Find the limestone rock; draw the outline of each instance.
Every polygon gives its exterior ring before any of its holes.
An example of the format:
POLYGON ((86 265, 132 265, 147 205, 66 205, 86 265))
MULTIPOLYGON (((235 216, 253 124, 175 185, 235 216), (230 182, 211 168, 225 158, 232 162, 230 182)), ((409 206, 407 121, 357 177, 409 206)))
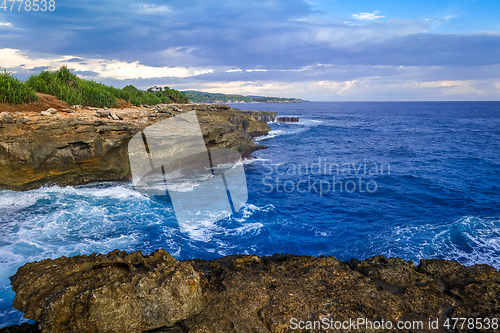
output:
MULTIPOLYGON (((148 126, 171 116, 167 114, 158 112, 154 109, 148 110, 112 110, 118 118, 126 116, 123 121, 112 121, 91 112, 76 116, 70 115, 58 118, 45 111, 41 112, 47 117, 33 119, 22 127, 22 130, 16 126, 4 126, 0 134, 0 189, 23 190, 37 188, 46 184, 75 185, 98 181, 130 180, 130 168, 128 152, 128 143, 131 137, 148 126)), ((265 148, 253 142, 252 137, 267 134, 270 128, 266 123, 255 120, 256 112, 231 109, 211 110, 211 105, 195 105, 203 137, 208 148, 231 148, 239 151, 243 157, 248 157, 253 151, 265 148)), ((101 109, 107 118, 111 111, 101 109)), ((186 112, 192 105, 182 105, 186 112)))
POLYGON ((65 108, 61 110, 63 112, 68 113, 72 113, 76 110, 72 108, 65 108))
POLYGON ((179 262, 162 249, 144 257, 139 251, 129 254, 117 250, 107 255, 96 255, 68 258, 50 259, 20 267, 15 276, 11 278, 13 289, 17 293, 13 306, 26 313, 25 317, 38 321, 41 330, 54 333, 73 332, 138 332, 172 325, 201 311, 203 303, 199 276, 188 262, 179 262))
MULTIPOLYGON (((426 326, 429 320, 439 319, 441 329, 424 332, 446 332, 442 325, 447 318, 496 318, 500 312, 500 273, 493 267, 486 265, 464 266, 456 262, 445 260, 422 260, 419 266, 399 258, 387 258, 383 256, 345 262, 332 257, 314 257, 277 254, 267 257, 251 255, 233 255, 217 259, 178 262, 161 249, 148 257, 136 252, 127 255, 116 250, 106 256, 84 256, 43 261, 24 265, 11 280, 16 296, 14 302, 16 308, 27 313, 26 317, 38 320, 41 329, 52 332, 93 332, 110 331, 119 332, 144 331, 157 326, 163 321, 168 322, 164 327, 156 328, 155 332, 237 333, 256 332, 293 332, 291 320, 340 322, 364 318, 370 321, 391 321, 394 326, 399 321, 421 321, 426 326), (140 325, 155 320, 155 325, 140 325)), ((454 332, 476 332, 465 327, 458 327, 454 332)), ((311 329, 298 332, 320 332, 336 330, 311 329)), ((362 327, 355 332, 378 332, 362 327)), ((383 332, 411 332, 394 329, 383 332)))
POLYGON ((52 114, 56 114, 57 113, 57 109, 53 108, 50 108, 46 110, 46 112, 50 112, 52 114))
POLYGON ((10 112, 1 112, 0 115, 0 123, 14 123, 13 116, 10 112))
POLYGON ((30 117, 26 116, 22 117, 18 117, 20 118, 16 119, 16 123, 19 124, 25 124, 29 122, 30 121, 30 117))
POLYGON ((123 120, 123 117, 117 115, 115 112, 111 111, 110 112, 110 117, 114 120, 123 120))
POLYGON ((146 117, 142 117, 144 118, 141 118, 135 121, 138 123, 141 124, 147 124, 149 121, 150 120, 146 117))
POLYGON ((107 110, 103 109, 100 109, 96 110, 97 115, 99 115, 101 117, 108 117, 110 116, 110 112, 107 110))
POLYGON ((46 116, 51 116, 54 114, 48 111, 41 111, 41 115, 46 116))

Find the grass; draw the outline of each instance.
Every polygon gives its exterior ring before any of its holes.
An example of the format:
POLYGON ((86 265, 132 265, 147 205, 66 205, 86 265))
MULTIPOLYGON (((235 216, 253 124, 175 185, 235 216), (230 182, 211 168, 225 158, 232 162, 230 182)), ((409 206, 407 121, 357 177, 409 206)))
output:
POLYGON ((29 103, 38 99, 35 93, 25 82, 20 81, 12 76, 12 73, 6 70, 4 70, 0 75, 0 103, 20 104, 29 103))
POLYGON ((10 104, 17 104, 29 102, 30 100, 25 98, 21 100, 18 96, 26 96, 30 94, 36 98, 35 92, 52 95, 64 101, 70 105, 80 105, 98 107, 117 107, 117 99, 122 99, 136 106, 143 105, 148 105, 176 103, 188 103, 189 101, 185 95, 178 91, 167 87, 163 88, 153 87, 145 91, 140 90, 133 86, 129 85, 121 89, 116 88, 93 81, 85 80, 81 79, 64 66, 55 71, 43 71, 38 74, 32 76, 25 82, 18 81, 9 74, 2 74, 1 79, 1 90, 4 86, 3 82, 4 76, 17 84, 15 86, 11 84, 9 89, 5 91, 0 90, 0 98, 5 98, 10 104))

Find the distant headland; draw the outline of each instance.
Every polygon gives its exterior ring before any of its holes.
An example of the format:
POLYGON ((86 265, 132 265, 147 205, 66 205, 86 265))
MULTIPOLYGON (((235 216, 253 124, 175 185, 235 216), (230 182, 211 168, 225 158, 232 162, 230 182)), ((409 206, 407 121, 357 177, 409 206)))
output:
POLYGON ((293 98, 266 97, 262 96, 254 96, 234 95, 218 93, 212 93, 196 91, 192 90, 183 91, 181 92, 187 97, 188 97, 191 102, 196 103, 296 103, 307 102, 304 100, 293 98))

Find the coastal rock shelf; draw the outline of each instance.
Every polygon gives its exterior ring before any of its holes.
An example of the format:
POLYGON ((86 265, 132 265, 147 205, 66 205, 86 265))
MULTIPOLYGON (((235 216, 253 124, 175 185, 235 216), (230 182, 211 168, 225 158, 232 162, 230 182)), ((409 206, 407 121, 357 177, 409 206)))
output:
POLYGON ((292 123, 299 122, 299 117, 276 117, 276 115, 260 115, 254 118, 259 121, 270 122, 288 123, 292 123))
MULTIPOLYGON (((27 318, 37 321, 36 325, 5 328, 2 332, 139 332, 153 329, 157 332, 291 332, 294 323, 311 321, 333 322, 361 318, 370 321, 422 321, 427 327, 429 320, 440 322, 439 330, 421 330, 427 332, 446 332, 442 324, 449 318, 496 318, 500 312, 500 273, 493 267, 486 265, 464 266, 456 262, 445 260, 422 260, 419 266, 399 258, 374 257, 364 260, 341 261, 333 257, 311 257, 276 254, 268 257, 249 255, 235 255, 212 260, 195 260, 179 262, 161 249, 147 256, 137 252, 128 254, 117 250, 107 255, 97 255, 62 258, 26 264, 11 279, 15 294, 14 307, 25 313, 27 318)), ((414 330, 391 329, 386 332, 413 332, 414 330)), ((474 332, 466 326, 453 332, 474 332)), ((321 332, 320 328, 296 331, 321 332)), ((373 332, 378 331, 360 328, 358 332, 373 332)))
POLYGON ((181 104, 177 105, 161 105, 149 108, 138 108, 105 110, 94 108, 76 108, 71 113, 55 109, 54 113, 49 112, 47 116, 37 113, 2 114, 7 121, 0 123, 0 189, 23 190, 34 189, 46 184, 75 185, 98 181, 126 180, 130 178, 130 169, 127 151, 128 143, 131 137, 151 124, 184 112, 196 110, 202 132, 207 148, 230 148, 238 150, 245 159, 253 152, 266 147, 254 144, 252 137, 267 134, 270 129, 267 123, 255 120, 255 116, 263 113, 233 109, 226 105, 214 105, 181 104))

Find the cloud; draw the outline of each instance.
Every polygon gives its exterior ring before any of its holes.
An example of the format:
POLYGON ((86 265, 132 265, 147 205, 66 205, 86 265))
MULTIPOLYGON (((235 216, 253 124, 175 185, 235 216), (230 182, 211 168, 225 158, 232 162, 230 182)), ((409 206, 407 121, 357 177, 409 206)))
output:
POLYGON ((375 15, 380 11, 376 11, 372 13, 363 12, 358 14, 352 14, 352 17, 357 20, 361 20, 368 21, 374 20, 385 17, 386 16, 379 16, 375 15))
POLYGON ((81 76, 120 87, 130 83, 142 88, 164 84, 187 89, 227 89, 231 92, 269 94, 310 99, 345 99, 408 98, 423 98, 433 90, 444 96, 481 96, 488 98, 499 92, 494 83, 500 81, 500 36, 499 32, 461 33, 433 33, 437 27, 448 24, 446 19, 437 17, 429 19, 410 18, 375 20, 384 17, 377 12, 356 14, 346 17, 333 18, 318 12, 313 2, 300 0, 256 0, 248 2, 195 0, 177 1, 143 0, 139 3, 131 0, 86 0, 61 3, 51 15, 51 25, 43 15, 9 15, 9 25, 0 25, 0 67, 12 68, 20 77, 32 74, 36 68, 48 67, 53 68, 66 64, 81 76), (443 82, 458 82, 456 86, 439 86, 443 82), (456 94, 459 88, 463 90, 463 95, 456 94), (463 88, 468 81, 471 88, 463 88))
POLYGON ((147 4, 142 3, 137 5, 139 13, 144 14, 163 14, 168 13, 172 11, 169 7, 165 5, 147 4))
POLYGON ((146 66, 139 63, 139 61, 133 62, 126 62, 117 60, 99 59, 86 58, 88 59, 75 58, 85 62, 73 63, 75 57, 71 56, 47 57, 42 57, 34 58, 16 49, 0 49, 0 66, 11 69, 15 72, 30 70, 36 70, 42 68, 56 68, 62 65, 67 65, 71 69, 84 73, 96 73, 96 78, 110 78, 118 80, 133 79, 163 78, 172 77, 186 77, 210 73, 214 71, 209 68, 201 68, 193 67, 189 68, 179 67, 162 67, 146 66))
POLYGON ((0 45, 6 48, 28 50, 32 53, 72 55, 85 58, 113 59, 133 63, 139 60, 140 64, 152 67, 190 67, 211 68, 224 67, 245 70, 257 69, 270 70, 274 69, 293 70, 318 63, 334 65, 381 65, 426 66, 463 63, 478 65, 497 63, 494 55, 500 44, 500 36, 480 34, 436 34, 428 33, 438 24, 444 24, 441 20, 405 19, 378 21, 369 21, 362 25, 352 25, 332 20, 315 19, 317 14, 311 4, 301 0, 257 0, 247 3, 224 0, 214 2, 198 0, 170 2, 167 8, 161 1, 152 1, 138 5, 129 0, 110 0, 105 3, 95 0, 65 3, 55 12, 50 25, 40 16, 13 16, 13 24, 22 28, 0 36, 0 45), (138 15, 139 10, 152 13, 158 10, 167 11, 161 16, 138 15), (113 12, 113 16, 104 15, 108 12, 113 12))

